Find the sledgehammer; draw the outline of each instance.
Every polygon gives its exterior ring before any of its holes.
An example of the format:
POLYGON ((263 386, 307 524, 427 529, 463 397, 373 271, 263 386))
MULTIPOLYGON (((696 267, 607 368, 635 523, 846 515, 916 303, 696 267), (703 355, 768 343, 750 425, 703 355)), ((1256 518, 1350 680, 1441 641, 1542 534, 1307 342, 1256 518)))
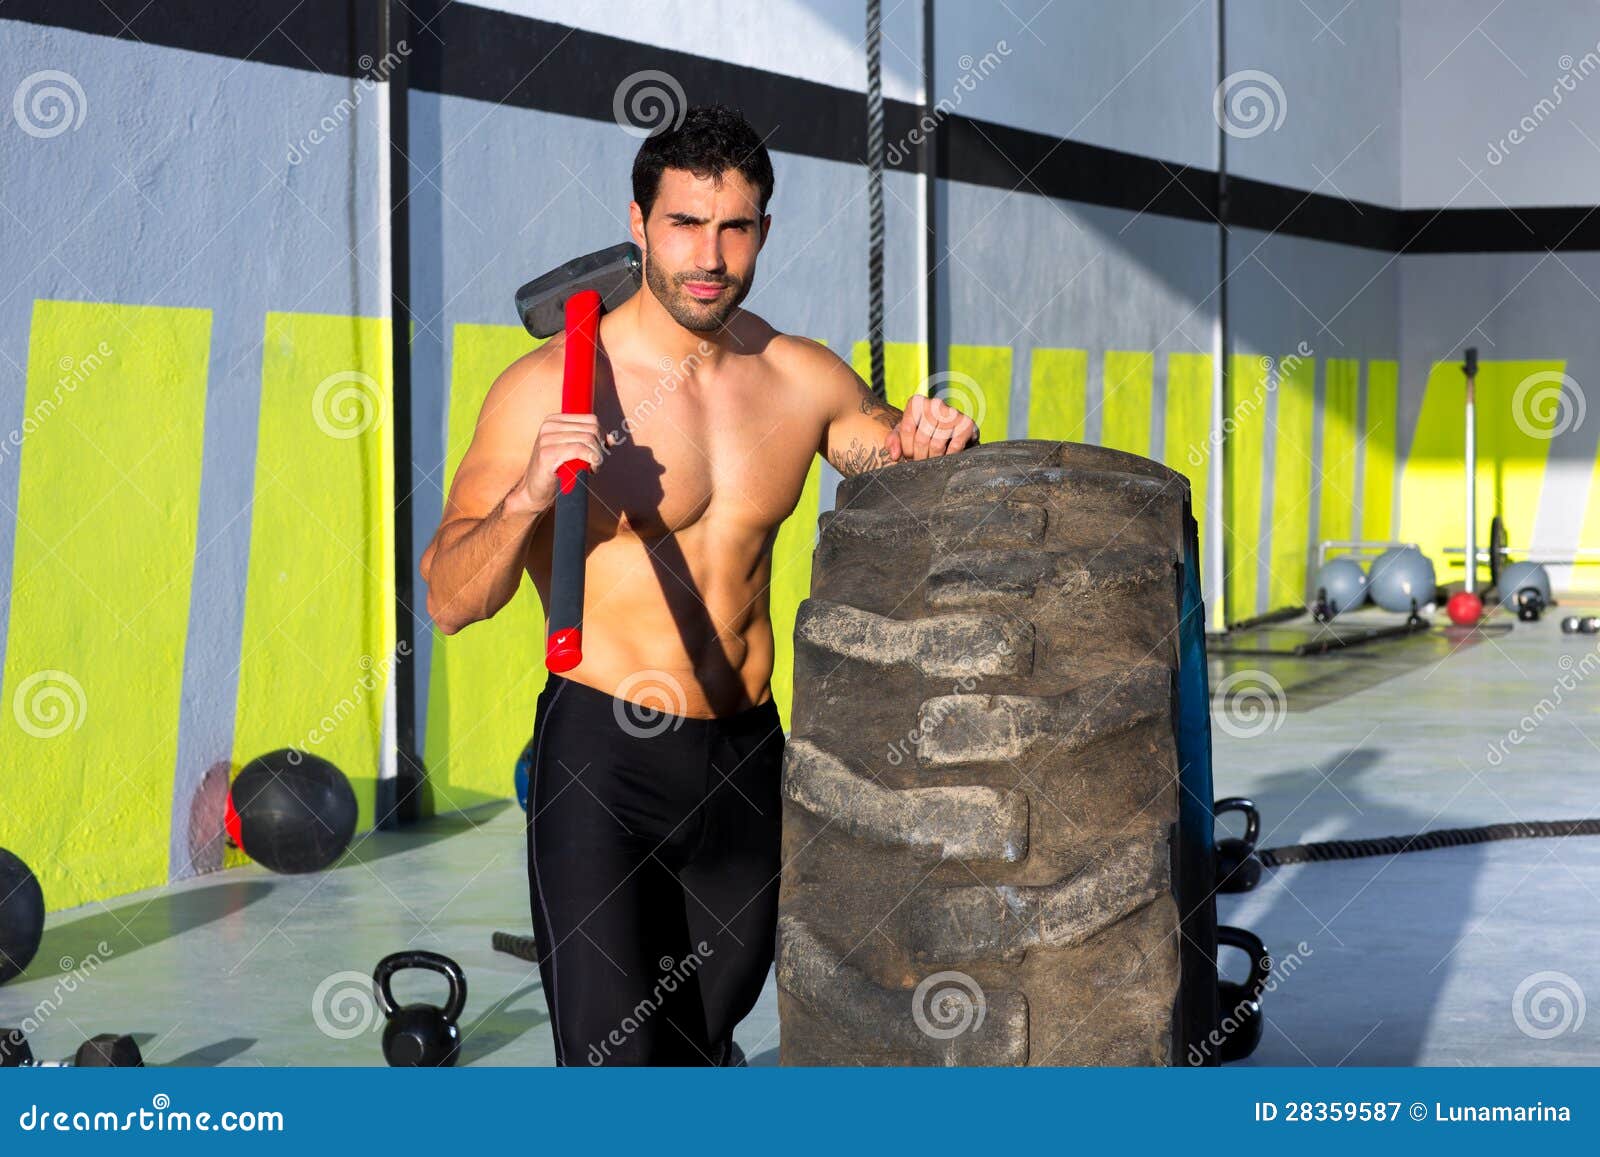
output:
MULTIPOLYGON (((538 338, 549 338, 564 330, 566 339, 561 411, 569 414, 592 413, 599 316, 628 299, 641 284, 641 250, 629 241, 574 259, 519 288, 515 298, 518 315, 528 332, 538 338)), ((581 634, 584 591, 589 462, 572 458, 557 469, 559 487, 555 501, 550 613, 547 625, 546 664, 549 671, 559 673, 575 668, 582 659, 581 634)))

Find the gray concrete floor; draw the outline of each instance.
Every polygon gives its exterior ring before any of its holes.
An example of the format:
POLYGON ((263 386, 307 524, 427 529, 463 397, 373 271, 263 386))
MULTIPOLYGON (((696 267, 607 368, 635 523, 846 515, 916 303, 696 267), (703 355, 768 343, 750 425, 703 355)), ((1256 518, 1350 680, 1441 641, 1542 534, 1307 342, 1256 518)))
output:
MULTIPOLYGON (((403 948, 432 948, 459 960, 469 977, 463 1064, 550 1065, 554 1056, 536 968, 490 950, 491 930, 528 931, 522 815, 511 803, 400 834, 372 833, 336 869, 314 877, 275 877, 253 866, 52 915, 40 955, 26 976, 0 989, 0 1026, 35 1017, 34 1051, 43 1058, 66 1057, 84 1037, 106 1031, 134 1033, 151 1065, 381 1064, 378 1027, 362 986, 379 956, 403 948)), ((1257 1065, 1600 1065, 1600 1011, 1579 1020, 1587 994, 1600 994, 1600 838, 1516 842, 1280 869, 1249 895, 1219 897, 1219 919, 1256 930, 1279 960, 1257 1065)), ((1249 794, 1263 807, 1265 846, 1532 819, 1600 817, 1600 637, 1560 635, 1559 616, 1600 610, 1600 601, 1572 599, 1539 623, 1461 640, 1442 633, 1315 660, 1233 655, 1213 662, 1212 683, 1265 689, 1269 714, 1255 717, 1237 695, 1215 705, 1216 795, 1249 794), (1496 766, 1487 753, 1541 702, 1565 698, 1496 766)), ((736 1035, 753 1064, 775 1064, 778 1027, 771 975, 760 1003, 736 1035)), ((442 984, 418 973, 396 985, 399 1000, 442 999, 442 984)), ((1243 959, 1228 953, 1223 971, 1241 978, 1243 959)))
MULTIPOLYGON (((1218 896, 1219 921, 1255 930, 1279 959, 1296 956, 1263 999, 1268 1025, 1252 1065, 1600 1065, 1600 1011, 1583 1016, 1588 996, 1600 997, 1600 837, 1505 842, 1278 869, 1252 894, 1218 896)), ((1263 846, 1404 834, 1441 828, 1600 816, 1600 636, 1561 635, 1561 616, 1597 612, 1594 599, 1570 596, 1538 623, 1467 635, 1435 629, 1427 639, 1370 645, 1347 657, 1301 660, 1233 656, 1226 662, 1280 677, 1289 710, 1257 719, 1242 703, 1214 705, 1215 794, 1251 796, 1263 810, 1263 846), (1307 679, 1306 664, 1352 668, 1351 682, 1367 684, 1369 664, 1398 669, 1391 677, 1348 694, 1328 695, 1330 679, 1307 679)), ((1243 955, 1229 951, 1221 961, 1225 974, 1243 979, 1243 955)))

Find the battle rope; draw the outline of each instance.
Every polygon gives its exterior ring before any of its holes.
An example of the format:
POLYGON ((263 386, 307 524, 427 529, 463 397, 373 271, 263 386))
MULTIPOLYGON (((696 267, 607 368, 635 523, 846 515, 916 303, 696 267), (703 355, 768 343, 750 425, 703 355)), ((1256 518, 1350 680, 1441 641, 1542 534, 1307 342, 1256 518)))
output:
POLYGON ((886 398, 884 330, 884 267, 885 217, 883 186, 884 140, 884 111, 881 68, 881 0, 868 0, 866 7, 867 93, 867 160, 869 227, 868 248, 868 333, 870 366, 868 382, 873 393, 880 399, 886 398))
POLYGON ((1263 866, 1272 867, 1464 846, 1498 840, 1561 837, 1580 835, 1600 835, 1600 819, 1536 821, 1489 825, 1484 827, 1445 829, 1411 835, 1322 842, 1258 850, 1256 854, 1263 866))

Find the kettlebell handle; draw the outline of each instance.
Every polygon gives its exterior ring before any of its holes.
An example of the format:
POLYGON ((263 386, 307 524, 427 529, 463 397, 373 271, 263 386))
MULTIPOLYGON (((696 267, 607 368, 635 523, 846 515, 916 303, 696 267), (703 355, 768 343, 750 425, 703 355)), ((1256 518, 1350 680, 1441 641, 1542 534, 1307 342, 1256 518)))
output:
POLYGON ((1253 849, 1259 838, 1260 826, 1260 813, 1253 801, 1245 797, 1227 797, 1216 801, 1213 808, 1214 818, 1230 811, 1238 811, 1246 815, 1246 830, 1242 840, 1253 849))
POLYGON ((1241 949, 1250 956, 1250 971, 1245 987, 1252 996, 1258 996, 1270 976, 1272 966, 1269 954, 1262 940, 1252 932, 1238 927, 1218 925, 1216 931, 1218 948, 1225 946, 1241 949))
POLYGON ((386 1018, 391 1020, 399 1009, 391 990, 392 976, 401 970, 420 969, 437 972, 445 977, 449 985, 449 996, 442 1014, 446 1020, 458 1022, 463 1012, 467 996, 466 977, 458 964, 442 954, 426 950, 410 950, 392 954, 380 960, 373 975, 377 998, 386 1018))

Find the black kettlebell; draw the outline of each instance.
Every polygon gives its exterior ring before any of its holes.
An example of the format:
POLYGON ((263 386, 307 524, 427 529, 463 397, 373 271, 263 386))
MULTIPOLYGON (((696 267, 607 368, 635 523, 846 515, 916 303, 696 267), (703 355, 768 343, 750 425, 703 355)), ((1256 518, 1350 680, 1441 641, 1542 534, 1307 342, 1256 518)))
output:
POLYGON ((1246 830, 1243 838, 1224 838, 1216 842, 1216 890, 1225 893, 1240 893, 1252 890, 1259 882, 1262 870, 1261 863, 1254 854, 1260 831, 1260 814, 1254 802, 1244 797, 1229 797, 1214 802, 1214 817, 1230 811, 1241 811, 1246 817, 1246 830))
POLYGON ((1538 587, 1528 586, 1520 589, 1514 595, 1515 605, 1519 621, 1532 622, 1539 621, 1546 607, 1543 593, 1538 587))
POLYGON ((457 1023, 464 1009, 467 995, 466 979, 460 966, 441 954, 425 950, 413 950, 393 954, 381 960, 375 969, 373 980, 380 1006, 387 1020, 382 1042, 385 1059, 390 1066, 453 1066, 457 1061, 460 1039, 457 1023), (444 1008, 421 1002, 398 1008, 391 991, 391 979, 396 972, 414 968, 440 972, 449 982, 449 998, 444 1008))
POLYGON ((1218 1003, 1224 1037, 1220 1057, 1224 1063, 1245 1059, 1255 1051, 1263 1036, 1264 1020, 1260 1002, 1260 995, 1270 975, 1272 966, 1269 954, 1260 938, 1245 929, 1220 925, 1217 929, 1217 946, 1239 948, 1249 953, 1251 961, 1249 976, 1244 985, 1222 980, 1218 981, 1218 1003), (1227 1026, 1229 1020, 1235 1022, 1231 1032, 1227 1026))

